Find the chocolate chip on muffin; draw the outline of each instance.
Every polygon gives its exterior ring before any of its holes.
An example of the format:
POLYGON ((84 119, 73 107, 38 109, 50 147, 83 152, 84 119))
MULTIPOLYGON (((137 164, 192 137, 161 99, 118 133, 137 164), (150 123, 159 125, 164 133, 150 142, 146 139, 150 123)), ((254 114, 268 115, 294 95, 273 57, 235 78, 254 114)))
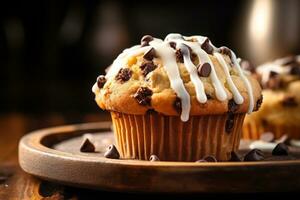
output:
POLYGON ((118 159, 120 158, 120 155, 116 147, 112 144, 112 145, 109 146, 107 150, 104 154, 104 156, 105 158, 118 159))
POLYGON ((169 42, 170 47, 174 49, 175 51, 176 49, 176 43, 174 42, 169 42))
POLYGON ((225 131, 228 133, 230 133, 232 130, 234 126, 234 114, 230 112, 228 112, 227 119, 225 125, 225 131))
POLYGON ((231 50, 227 47, 224 46, 219 48, 220 53, 226 55, 227 55, 231 60, 232 54, 231 50))
POLYGON ((97 84, 98 88, 101 88, 99 89, 103 88, 104 84, 105 86, 106 80, 106 79, 104 75, 101 75, 97 77, 97 84))
POLYGON ((149 62, 144 62, 140 67, 142 71, 142 73, 144 77, 149 73, 156 69, 158 67, 151 61, 149 62))
POLYGON ((156 53, 154 48, 152 48, 144 54, 143 58, 149 61, 153 60, 154 57, 156 57, 156 53))
POLYGON ((295 65, 291 67, 290 74, 292 75, 296 75, 300 76, 300 65, 298 64, 299 65, 295 65))
POLYGON ((239 107, 239 105, 235 103, 234 99, 230 99, 228 102, 228 111, 233 113, 237 111, 239 107))
POLYGON ((205 160, 207 162, 217 162, 217 160, 214 156, 210 155, 209 156, 205 156, 202 160, 205 160))
POLYGON ((270 75, 269 73, 270 78, 274 77, 278 75, 278 73, 274 71, 270 71, 270 75))
POLYGON ((213 48, 210 44, 210 40, 207 38, 201 45, 201 47, 206 53, 211 54, 213 53, 213 48))
POLYGON ((262 96, 257 100, 256 105, 254 109, 254 111, 260 110, 258 109, 260 108, 263 101, 263 96, 262 96))
POLYGON ((202 77, 208 77, 210 75, 211 71, 211 65, 208 63, 204 63, 201 65, 202 64, 198 65, 198 70, 197 68, 198 74, 201 78, 202 77))
POLYGON ((132 75, 132 71, 128 68, 121 68, 115 78, 116 80, 121 82, 122 83, 123 83, 129 80, 130 79, 132 75))
POLYGON ((179 97, 176 97, 175 102, 174 100, 173 106, 177 113, 181 113, 182 109, 181 100, 179 97))
POLYGON ((250 151, 245 155, 244 160, 245 161, 259 161, 264 160, 265 157, 262 151, 258 149, 254 149, 250 151))
POLYGON ((298 105, 297 101, 296 101, 295 97, 291 96, 285 96, 282 101, 282 105, 286 107, 294 107, 298 105))
POLYGON ((145 87, 140 87, 134 95, 133 97, 135 98, 140 105, 147 106, 147 105, 150 106, 151 104, 151 97, 153 93, 149 88, 145 87))
POLYGON ((183 63, 183 57, 182 53, 180 49, 177 49, 175 53, 176 57, 176 62, 181 63, 183 63))
POLYGON ((141 41, 141 45, 142 47, 147 46, 149 46, 149 42, 151 42, 154 38, 150 35, 146 35, 142 37, 141 41))

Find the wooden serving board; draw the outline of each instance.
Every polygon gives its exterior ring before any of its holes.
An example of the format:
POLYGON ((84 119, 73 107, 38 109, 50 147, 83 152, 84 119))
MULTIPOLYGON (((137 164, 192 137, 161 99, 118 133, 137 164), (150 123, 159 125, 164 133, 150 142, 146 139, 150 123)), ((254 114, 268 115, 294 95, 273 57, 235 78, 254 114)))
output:
POLYGON ((113 191, 156 193, 193 193, 197 192, 208 193, 224 192, 242 193, 263 192, 296 191, 300 189, 300 160, 296 159, 291 160, 271 161, 249 162, 229 162, 207 163, 181 162, 155 162, 132 160, 121 160, 109 159, 102 157, 106 147, 113 142, 113 138, 110 127, 112 126, 110 122, 83 124, 57 127, 35 131, 23 137, 19 144, 19 162, 23 170, 28 173, 43 179, 73 186, 113 191), (82 134, 91 133, 95 141, 97 153, 83 153, 79 151, 80 145, 83 139, 82 134))

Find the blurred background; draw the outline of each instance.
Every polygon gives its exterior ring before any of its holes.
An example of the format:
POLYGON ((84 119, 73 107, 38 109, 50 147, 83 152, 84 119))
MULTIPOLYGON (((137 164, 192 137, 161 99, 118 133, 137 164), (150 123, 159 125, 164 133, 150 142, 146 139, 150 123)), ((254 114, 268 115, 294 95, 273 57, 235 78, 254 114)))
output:
POLYGON ((91 0, 81 1, 77 0, 61 1, 18 1, 10 0, 0 4, 0 81, 1 94, 0 105, 0 144, 9 141, 12 137, 17 138, 29 131, 39 128, 57 125, 104 120, 108 120, 109 116, 97 107, 91 89, 98 75, 103 74, 105 69, 123 49, 139 43, 141 37, 146 34, 164 38, 169 32, 178 32, 184 35, 207 35, 216 46, 227 46, 234 50, 238 56, 249 60, 256 65, 278 57, 300 53, 300 1, 294 0, 277 1, 272 0, 235 1, 231 0, 223 1, 214 0, 204 1, 191 1, 187 0, 179 2, 157 1, 99 1, 91 0))

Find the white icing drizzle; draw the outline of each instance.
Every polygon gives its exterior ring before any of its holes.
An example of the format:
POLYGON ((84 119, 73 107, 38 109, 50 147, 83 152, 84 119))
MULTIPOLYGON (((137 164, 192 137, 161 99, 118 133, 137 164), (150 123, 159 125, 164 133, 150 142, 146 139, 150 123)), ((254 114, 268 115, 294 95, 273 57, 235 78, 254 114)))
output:
POLYGON ((260 141, 262 140, 258 140, 254 141, 249 145, 250 149, 259 149, 261 150, 270 152, 276 147, 277 143, 270 142, 260 141))
MULTIPOLYGON (((169 42, 176 42, 176 49, 181 49, 183 56, 184 65, 189 73, 190 74, 190 78, 195 87, 197 100, 201 103, 205 103, 207 101, 207 97, 205 93, 204 86, 198 74, 197 68, 191 60, 190 57, 190 53, 187 47, 190 47, 197 56, 201 64, 205 63, 209 63, 211 67, 211 71, 209 77, 214 88, 217 99, 221 101, 227 100, 228 98, 225 88, 218 77, 213 64, 209 56, 201 47, 204 41, 208 39, 207 37, 199 36, 194 36, 186 37, 179 34, 174 34, 174 33, 166 36, 165 40, 155 38, 149 42, 149 46, 145 46, 137 45, 125 50, 116 58, 106 75, 106 79, 114 78, 122 67, 125 67, 130 57, 144 54, 152 48, 154 48, 156 52, 160 57, 163 63, 164 68, 169 78, 171 87, 179 98, 180 98, 182 107, 181 118, 182 121, 188 121, 191 107, 190 96, 185 87, 182 79, 181 79, 178 65, 176 61, 176 50, 170 47, 169 42), (188 40, 197 40, 195 41, 186 41, 188 40)), ((242 104, 244 100, 237 88, 233 82, 229 72, 230 68, 217 48, 209 41, 209 43, 213 49, 213 54, 217 59, 223 68, 229 88, 233 95, 234 101, 238 104, 242 104)), ((232 54, 232 60, 241 78, 245 84, 249 95, 249 107, 248 112, 252 111, 254 106, 254 102, 251 84, 249 82, 244 73, 245 73, 241 68, 233 51, 232 54)), ((95 93, 100 91, 96 82, 92 89, 95 93)))
POLYGON ((244 100, 242 96, 238 90, 233 82, 232 78, 231 77, 228 69, 229 67, 223 57, 220 53, 214 53, 214 57, 215 55, 217 59, 223 68, 226 78, 226 80, 232 93, 233 93, 234 100, 237 104, 241 104, 245 101, 244 100))
POLYGON ((237 70, 239 75, 244 83, 246 87, 248 93, 249 103, 248 113, 251 113, 253 111, 254 107, 254 99, 252 87, 249 81, 246 76, 245 76, 243 71, 240 66, 239 62, 237 60, 236 56, 234 52, 230 50, 231 51, 231 55, 233 63, 237 70))

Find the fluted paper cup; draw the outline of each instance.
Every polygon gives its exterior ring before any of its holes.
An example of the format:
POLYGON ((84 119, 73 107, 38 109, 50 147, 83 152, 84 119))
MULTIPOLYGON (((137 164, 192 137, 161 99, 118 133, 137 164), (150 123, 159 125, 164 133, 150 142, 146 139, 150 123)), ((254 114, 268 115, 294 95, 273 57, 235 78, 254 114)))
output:
POLYGON ((191 116, 187 122, 182 122, 178 116, 167 116, 154 112, 143 115, 134 115, 115 112, 111 112, 116 142, 117 147, 122 158, 127 159, 149 160, 150 156, 154 154, 158 156, 161 161, 196 161, 201 159, 206 156, 210 155, 215 156, 218 161, 225 161, 230 159, 230 152, 238 150, 241 135, 242 123, 246 114, 235 114, 233 127, 230 133, 226 133, 225 126, 228 114, 218 115, 213 115, 191 116))

